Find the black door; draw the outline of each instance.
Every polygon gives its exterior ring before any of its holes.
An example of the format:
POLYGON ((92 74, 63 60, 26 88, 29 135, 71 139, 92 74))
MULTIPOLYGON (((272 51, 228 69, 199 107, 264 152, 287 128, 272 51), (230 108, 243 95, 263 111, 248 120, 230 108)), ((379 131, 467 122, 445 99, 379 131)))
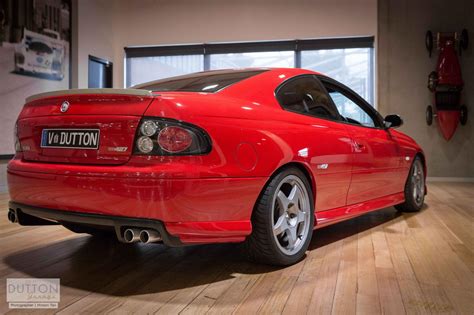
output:
POLYGON ((112 76, 113 66, 112 62, 99 58, 89 55, 88 72, 88 88, 112 88, 112 76))

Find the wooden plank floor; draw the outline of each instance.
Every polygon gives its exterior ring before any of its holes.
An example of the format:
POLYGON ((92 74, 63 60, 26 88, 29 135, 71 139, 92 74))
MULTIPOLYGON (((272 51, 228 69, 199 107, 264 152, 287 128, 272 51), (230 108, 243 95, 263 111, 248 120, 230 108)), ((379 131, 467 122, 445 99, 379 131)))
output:
POLYGON ((239 256, 237 244, 211 245, 182 248, 167 248, 161 245, 126 245, 107 240, 98 240, 88 236, 74 234, 60 227, 22 227, 8 223, 6 218, 8 194, 0 194, 0 272, 2 279, 0 305, 0 313, 23 312, 9 310, 5 300, 5 278, 18 277, 61 278, 61 301, 57 312, 64 314, 82 313, 143 314, 159 313, 166 314, 225 314, 229 313, 248 314, 256 313, 313 314, 375 314, 379 313, 396 314, 474 314, 474 183, 429 183, 429 193, 424 210, 414 214, 399 214, 392 207, 316 231, 305 260, 291 267, 277 268, 248 263, 239 256))

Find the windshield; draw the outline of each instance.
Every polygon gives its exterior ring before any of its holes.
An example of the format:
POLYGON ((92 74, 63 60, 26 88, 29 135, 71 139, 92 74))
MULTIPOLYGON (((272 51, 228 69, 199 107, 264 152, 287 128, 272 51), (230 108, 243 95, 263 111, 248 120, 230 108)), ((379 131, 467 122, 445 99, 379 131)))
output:
POLYGON ((33 42, 31 42, 28 46, 29 49, 38 53, 48 54, 52 54, 53 52, 53 51, 47 44, 37 41, 33 42))
POLYGON ((132 88, 142 89, 159 92, 160 91, 172 91, 195 92, 203 92, 214 93, 230 85, 261 73, 267 70, 226 70, 224 71, 216 71, 202 72, 169 78, 142 84, 135 86, 132 88))

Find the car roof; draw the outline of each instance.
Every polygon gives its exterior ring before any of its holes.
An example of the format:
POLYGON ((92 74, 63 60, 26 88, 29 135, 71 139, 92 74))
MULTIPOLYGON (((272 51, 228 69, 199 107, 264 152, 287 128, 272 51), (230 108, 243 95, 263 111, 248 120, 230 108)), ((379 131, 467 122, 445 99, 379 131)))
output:
MULTIPOLYGON (((288 77, 303 74, 320 74, 320 73, 309 70, 298 68, 280 68, 258 67, 249 67, 245 68, 231 68, 227 69, 207 70, 174 77, 175 78, 183 78, 189 76, 204 76, 212 74, 223 74, 235 72, 254 71, 262 71, 262 73, 256 75, 256 77, 264 73, 268 76, 277 75, 275 76, 284 75, 288 77)), ((131 87, 132 88, 137 88, 139 89, 145 86, 150 85, 174 78, 172 77, 169 78, 164 78, 143 83, 138 84, 131 87)))

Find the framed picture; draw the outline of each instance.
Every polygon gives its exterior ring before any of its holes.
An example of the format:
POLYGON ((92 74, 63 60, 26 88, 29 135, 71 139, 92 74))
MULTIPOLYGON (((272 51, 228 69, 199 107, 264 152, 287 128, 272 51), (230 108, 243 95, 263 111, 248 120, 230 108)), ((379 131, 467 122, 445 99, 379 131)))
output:
MULTIPOLYGON (((0 98, 1 102, 0 109, 2 120, 0 127, 0 133, 7 135, 12 133, 16 118, 24 103, 25 98, 31 95, 43 92, 70 88, 70 67, 71 17, 71 0, 0 0, 0 61, 2 65, 0 69, 0 98)), ((0 154, 13 154, 13 140, 9 139, 0 143, 0 154)))

